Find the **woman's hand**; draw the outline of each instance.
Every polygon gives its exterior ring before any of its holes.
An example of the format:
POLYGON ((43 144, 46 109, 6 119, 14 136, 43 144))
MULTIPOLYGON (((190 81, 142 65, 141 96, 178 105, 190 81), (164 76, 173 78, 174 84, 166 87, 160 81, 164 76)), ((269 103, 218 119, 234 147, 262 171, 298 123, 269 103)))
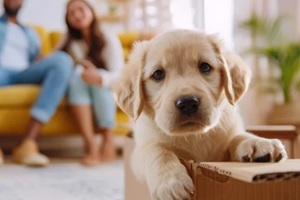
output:
POLYGON ((97 86, 101 86, 102 84, 102 78, 98 71, 96 67, 91 61, 87 60, 83 60, 81 63, 83 67, 83 71, 81 75, 83 81, 88 84, 97 86))

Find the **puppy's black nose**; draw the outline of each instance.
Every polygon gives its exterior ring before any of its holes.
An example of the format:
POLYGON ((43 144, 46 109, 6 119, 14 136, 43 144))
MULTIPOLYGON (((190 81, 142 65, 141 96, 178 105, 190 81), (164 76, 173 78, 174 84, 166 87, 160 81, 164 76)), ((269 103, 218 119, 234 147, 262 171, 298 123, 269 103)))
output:
POLYGON ((190 96, 185 96, 178 99, 177 99, 175 103, 177 108, 179 109, 182 114, 190 116, 196 113, 198 110, 200 103, 200 99, 193 95, 190 96))

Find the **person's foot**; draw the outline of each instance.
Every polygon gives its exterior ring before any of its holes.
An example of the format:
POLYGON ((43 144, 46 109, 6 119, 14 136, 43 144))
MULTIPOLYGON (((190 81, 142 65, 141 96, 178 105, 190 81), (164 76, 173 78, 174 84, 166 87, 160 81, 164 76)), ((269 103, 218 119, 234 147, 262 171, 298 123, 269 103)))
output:
POLYGON ((102 145, 101 145, 99 154, 100 156, 100 160, 106 162, 114 161, 116 158, 116 151, 114 141, 114 134, 112 130, 111 129, 103 128, 101 129, 99 129, 99 131, 102 135, 103 140, 102 141, 102 145))
POLYGON ((116 158, 116 150, 114 144, 113 137, 111 136, 107 136, 109 137, 104 136, 103 139, 103 143, 100 149, 100 159, 107 162, 114 161, 116 158))
POLYGON ((1 149, 0 150, 0 164, 3 164, 4 162, 4 155, 1 149))
POLYGON ((32 140, 26 139, 28 140, 25 140, 18 146, 13 150, 12 155, 12 159, 17 163, 29 166, 38 167, 43 167, 49 164, 49 158, 39 152, 37 143, 33 140, 32 140))
POLYGON ((90 166, 94 166, 100 163, 100 161, 98 153, 96 154, 91 154, 91 153, 86 155, 82 158, 81 162, 83 165, 90 166))
POLYGON ((101 146, 101 155, 100 159, 105 162, 110 162, 115 160, 116 158, 116 150, 114 146, 115 145, 112 145, 104 144, 102 148, 101 146))

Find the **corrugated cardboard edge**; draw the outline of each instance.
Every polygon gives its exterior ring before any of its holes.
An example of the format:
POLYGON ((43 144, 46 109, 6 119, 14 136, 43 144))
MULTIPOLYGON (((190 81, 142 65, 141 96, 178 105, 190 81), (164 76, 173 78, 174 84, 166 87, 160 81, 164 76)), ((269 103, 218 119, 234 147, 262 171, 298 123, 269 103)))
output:
POLYGON ((232 162, 222 163, 205 163, 207 162, 200 163, 196 163, 197 166, 202 169, 202 174, 203 174, 209 177, 213 177, 217 182, 223 182, 225 178, 222 176, 227 176, 239 180, 247 182, 260 182, 275 181, 279 181, 295 179, 300 179, 300 160, 294 160, 288 160, 284 162, 280 163, 236 163, 232 162))
POLYGON ((125 137, 125 139, 124 144, 125 142, 124 151, 124 159, 125 181, 125 195, 125 200, 150 200, 150 194, 148 190, 148 188, 145 182, 141 182, 137 180, 132 171, 130 163, 131 157, 132 152, 134 147, 134 140, 130 137, 125 137))

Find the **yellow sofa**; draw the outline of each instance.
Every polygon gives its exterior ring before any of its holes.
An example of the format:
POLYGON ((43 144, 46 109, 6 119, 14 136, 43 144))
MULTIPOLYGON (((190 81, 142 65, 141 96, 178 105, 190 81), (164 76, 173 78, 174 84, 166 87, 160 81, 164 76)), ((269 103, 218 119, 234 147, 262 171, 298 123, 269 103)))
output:
MULTIPOLYGON (((33 85, 13 85, 15 86, 3 87, 0 88, 0 135, 19 135, 23 133, 29 121, 30 117, 29 112, 31 107, 37 98, 40 89, 39 86, 33 85)), ((79 131, 74 120, 68 110, 66 99, 64 99, 61 103, 57 111, 51 120, 43 128, 40 135, 50 135, 73 134, 79 133, 79 131)), ((34 27, 38 33, 40 37, 42 45, 42 54, 47 54, 51 52, 57 42, 59 41, 61 34, 60 32, 48 32, 42 27, 34 27)), ((126 134, 130 130, 129 119, 120 109, 117 108, 115 134, 126 134)), ((125 61, 135 40, 137 40, 138 34, 135 32, 127 32, 118 35, 122 44, 124 53, 125 61)))

